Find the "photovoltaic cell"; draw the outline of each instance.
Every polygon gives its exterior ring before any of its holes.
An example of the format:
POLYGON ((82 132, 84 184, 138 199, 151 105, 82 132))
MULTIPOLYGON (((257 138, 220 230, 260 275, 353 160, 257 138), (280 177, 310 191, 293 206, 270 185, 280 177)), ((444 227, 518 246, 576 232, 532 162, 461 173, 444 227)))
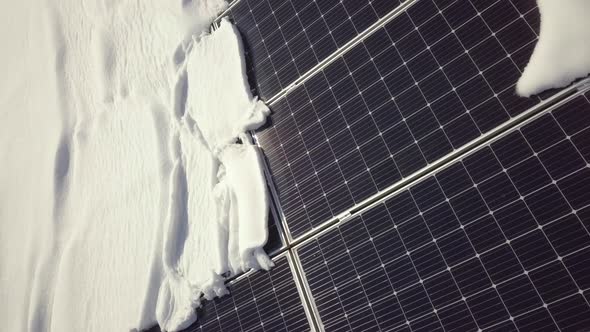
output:
POLYGON ((308 0, 287 1, 263 0, 241 0, 231 11, 231 15, 245 40, 253 68, 257 93, 265 100, 272 97, 313 67, 399 5, 399 0, 343 0, 324 0, 320 1, 308 0))
POLYGON ((587 329, 590 325, 590 156, 590 103, 587 96, 581 95, 564 105, 516 129, 342 225, 306 242, 296 250, 325 331, 355 330, 359 327, 370 330, 455 331, 531 331, 535 330, 572 331, 587 329))
POLYGON ((295 238, 385 188, 408 176, 541 102, 540 97, 520 98, 515 95, 514 87, 535 45, 539 22, 539 14, 533 2, 500 1, 492 2, 471 1, 420 0, 410 8, 272 106, 273 114, 267 127, 256 134, 266 153, 291 235, 295 238))
POLYGON ((255 272, 247 275, 230 284, 229 288, 231 295, 216 299, 212 301, 205 301, 204 306, 198 310, 198 321, 184 331, 186 332, 199 331, 311 331, 310 326, 293 276, 286 256, 282 256, 274 260, 276 265, 270 272, 255 272))

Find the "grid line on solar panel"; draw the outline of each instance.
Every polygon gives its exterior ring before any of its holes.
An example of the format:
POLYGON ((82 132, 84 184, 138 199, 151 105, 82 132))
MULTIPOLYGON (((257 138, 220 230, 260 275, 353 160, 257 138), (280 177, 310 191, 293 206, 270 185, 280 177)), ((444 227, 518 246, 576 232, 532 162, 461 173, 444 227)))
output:
POLYGON ((499 31, 492 32, 485 25, 486 13, 499 5, 499 1, 472 17, 467 10, 469 20, 448 22, 447 16, 455 13, 457 4, 472 6, 468 0, 460 0, 434 13, 419 26, 412 25, 412 16, 422 12, 424 4, 437 5, 429 0, 420 0, 407 11, 361 43, 348 53, 274 104, 270 126, 257 134, 258 141, 268 154, 269 163, 276 183, 292 237, 296 237, 349 207, 423 168, 488 131, 538 104, 542 99, 523 99, 515 96, 512 88, 526 61, 517 55, 520 51, 529 55, 537 37, 535 31, 529 27, 535 20, 528 17, 539 16, 535 7, 500 26, 492 23, 499 31), (473 45, 469 52, 461 43, 466 37, 458 33, 475 21, 487 28, 486 40, 503 40, 494 56, 487 69, 477 67, 481 57, 473 58, 471 53, 481 44, 473 45), (426 46, 420 33, 437 18, 447 27, 436 43, 426 46), (400 43, 409 44, 422 43, 417 52, 404 59, 398 47, 400 43), (311 193, 314 197, 306 197, 298 187, 309 182, 319 183, 311 193), (433 98, 419 86, 433 83, 441 94, 433 98), (382 49, 376 51, 370 38, 381 36, 392 43, 380 43, 382 49), (395 64, 379 62, 380 57, 390 59, 394 54, 398 60, 395 64), (513 35, 516 29, 523 35, 513 40, 500 36, 513 35), (435 64, 427 75, 421 73, 429 62, 435 64), (310 217, 305 214, 308 204, 315 209, 310 217), (448 55, 455 43, 461 51, 448 55), (425 76, 420 82, 415 79, 416 74, 425 76), (454 63, 461 64, 461 70, 453 69, 454 63), (455 79, 448 75, 469 74, 455 79), (508 78, 496 76, 510 71, 508 78), (524 25, 529 34, 521 33, 524 25), (473 72, 462 68, 475 68, 473 72))
POLYGON ((275 267, 269 272, 255 272, 249 273, 231 282, 229 286, 231 294, 211 301, 205 301, 203 308, 198 310, 198 321, 184 331, 293 331, 310 330, 306 313, 297 288, 295 279, 291 273, 291 268, 287 257, 283 255, 275 258, 275 267))
POLYGON ((241 1, 230 10, 237 26, 241 29, 250 49, 250 54, 256 71, 258 91, 265 100, 272 97, 291 84, 302 75, 341 48, 358 35, 377 22, 398 6, 401 2, 388 0, 360 1, 353 0, 316 2, 311 0, 292 2, 287 1, 275 2, 264 0, 241 1))
MULTIPOLYGON (((338 281, 338 288, 373 282, 377 278, 387 277, 390 287, 382 286, 380 294, 396 308, 416 310, 420 313, 411 322, 434 315, 446 329, 456 322, 445 315, 445 310, 463 305, 471 317, 471 327, 488 329, 510 325, 515 329, 551 323, 555 330, 589 326, 590 304, 585 296, 590 289, 587 264, 590 251, 590 198, 582 193, 590 189, 590 138, 590 103, 586 96, 581 95, 564 105, 535 119, 439 172, 375 208, 297 248, 297 252, 319 313, 322 317, 322 298, 332 292, 317 277, 337 270, 340 275, 354 265, 357 270, 343 275, 338 281), (529 167, 541 167, 547 177, 537 177, 535 187, 530 187, 529 174, 539 175, 529 167), (406 296, 413 298, 421 293, 423 307, 408 305, 406 296), (567 312, 565 307, 575 305, 576 310, 567 312), (375 262, 372 256, 379 257, 380 264, 375 262), (358 274, 359 266, 365 270, 358 274), (450 219, 445 211, 451 211, 450 219), (533 165, 530 160, 540 161, 533 165)), ((331 314, 360 309, 341 307, 332 308, 331 314)), ((403 327, 408 323, 399 317, 397 327, 403 327)), ((380 327, 378 319, 372 323, 380 327)), ((357 292, 365 291, 357 286, 357 292)))

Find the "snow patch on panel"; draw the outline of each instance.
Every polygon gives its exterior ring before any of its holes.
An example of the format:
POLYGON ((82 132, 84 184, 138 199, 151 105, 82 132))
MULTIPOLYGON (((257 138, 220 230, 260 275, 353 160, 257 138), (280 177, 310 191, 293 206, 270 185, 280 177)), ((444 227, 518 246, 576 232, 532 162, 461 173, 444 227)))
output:
POLYGON ((590 14, 590 2, 586 0, 566 0, 562 1, 548 0, 537 0, 541 16, 540 37, 529 62, 517 84, 516 90, 519 95, 527 97, 552 88, 557 88, 566 86, 578 78, 584 77, 590 73, 590 22, 588 18, 590 14))

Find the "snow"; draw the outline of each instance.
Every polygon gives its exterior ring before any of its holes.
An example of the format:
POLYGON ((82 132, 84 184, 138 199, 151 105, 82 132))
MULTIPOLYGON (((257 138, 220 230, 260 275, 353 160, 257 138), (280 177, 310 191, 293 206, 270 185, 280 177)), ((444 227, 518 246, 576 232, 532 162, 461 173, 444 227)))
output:
POLYGON ((265 244, 268 198, 261 166, 261 151, 244 136, 245 131, 263 124, 269 109, 250 94, 245 75, 243 50, 237 30, 227 20, 212 34, 205 33, 214 17, 226 8, 225 0, 163 2, 156 0, 130 2, 66 0, 40 4, 29 1, 0 3, 0 17, 6 25, 1 32, 4 48, 0 58, 0 153, 0 296, 4 304, 0 310, 3 329, 21 331, 115 331, 147 328, 157 323, 169 331, 184 328, 197 319, 194 309, 203 299, 226 294, 224 278, 251 268, 270 269, 272 263, 261 248, 265 244))
POLYGON ((590 2, 586 0, 566 0, 562 1, 548 0, 537 0, 541 16, 540 36, 530 60, 516 86, 517 94, 527 97, 541 92, 547 89, 566 86, 578 78, 584 77, 590 73, 590 45, 588 41, 590 37, 590 2))

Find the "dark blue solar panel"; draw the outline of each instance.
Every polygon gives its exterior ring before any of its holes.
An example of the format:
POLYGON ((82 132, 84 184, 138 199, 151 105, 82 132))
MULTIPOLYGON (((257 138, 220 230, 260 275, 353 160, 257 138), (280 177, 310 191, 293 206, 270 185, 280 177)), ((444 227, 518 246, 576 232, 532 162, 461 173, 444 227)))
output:
POLYGON ((240 0, 231 10, 231 15, 243 35, 250 58, 258 94, 265 100, 272 97, 331 54, 399 5, 399 0, 324 0, 320 1, 308 0, 287 1, 263 0, 240 0))
POLYGON ((292 237, 296 237, 446 155, 540 102, 540 98, 518 98, 514 92, 514 86, 531 53, 537 39, 538 15, 536 7, 519 7, 508 1, 500 1, 483 7, 468 0, 450 1, 420 0, 410 8, 272 106, 273 113, 269 125, 257 134, 261 146, 265 149, 292 237))
POLYGON ((229 285, 230 295, 210 301, 205 301, 203 307, 197 311, 199 320, 185 331, 310 331, 311 329, 286 256, 275 259, 276 266, 269 272, 255 272, 242 277, 229 285))
POLYGON ((351 220, 306 242, 296 250, 321 320, 327 331, 354 330, 355 325, 371 330, 409 329, 424 331, 524 331, 543 330, 582 331, 590 328, 590 157, 583 152, 590 150, 590 100, 582 95, 518 128, 351 220))

